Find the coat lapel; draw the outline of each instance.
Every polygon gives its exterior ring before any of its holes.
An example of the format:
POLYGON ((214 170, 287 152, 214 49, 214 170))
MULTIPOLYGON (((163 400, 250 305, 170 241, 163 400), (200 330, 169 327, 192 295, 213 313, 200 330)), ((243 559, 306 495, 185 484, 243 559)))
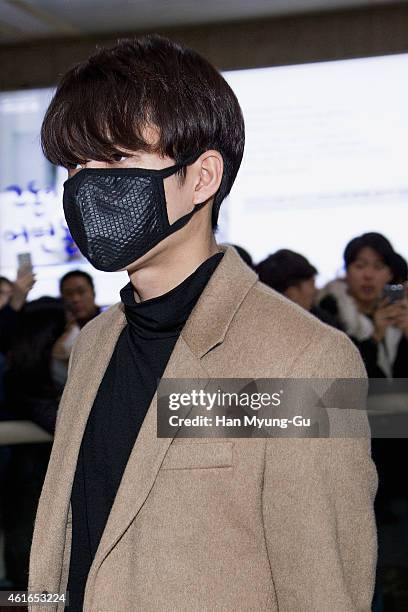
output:
POLYGON ((197 357, 201 358, 215 346, 222 343, 234 316, 249 291, 258 280, 258 276, 243 261, 234 248, 220 245, 220 250, 224 251, 224 256, 211 277, 182 331, 182 335, 192 351, 197 357))
MULTIPOLYGON (((157 393, 156 391, 134 445, 127 464, 91 568, 88 577, 87 585, 92 584, 93 578, 101 564, 140 510, 154 483, 161 464, 172 441, 172 438, 157 438, 157 393)), ((208 375, 180 335, 162 378, 186 378, 195 380, 206 379, 208 375)), ((86 591, 85 600, 89 609, 91 606, 86 591)))

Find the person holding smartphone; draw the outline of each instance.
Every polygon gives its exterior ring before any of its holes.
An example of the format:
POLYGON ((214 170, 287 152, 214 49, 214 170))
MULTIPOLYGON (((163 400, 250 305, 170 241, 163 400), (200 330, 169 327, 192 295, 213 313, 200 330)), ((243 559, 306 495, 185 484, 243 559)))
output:
POLYGON ((36 277, 32 267, 30 255, 25 253, 18 256, 18 267, 16 280, 11 285, 7 299, 0 308, 0 352, 5 353, 9 350, 19 320, 19 316, 22 312, 26 304, 27 298, 36 281, 36 277))
POLYGON ((390 242, 379 233, 371 232, 352 239, 344 250, 345 278, 329 282, 319 295, 319 303, 321 307, 338 317, 346 332, 358 347, 370 378, 404 378, 408 376, 408 304, 404 282, 406 282, 406 264, 401 256, 395 252, 390 242))
MULTIPOLYGON (((345 278, 332 281, 320 292, 320 306, 339 318, 348 334, 358 348, 370 379, 395 379, 408 377, 408 307, 406 293, 407 265, 404 259, 395 252, 390 242, 382 234, 371 232, 354 238, 347 245, 344 252, 345 278)), ((380 532, 392 523, 396 534, 400 528, 401 538, 395 535, 395 540, 403 541, 408 516, 397 511, 401 498, 405 507, 408 500, 408 490, 405 479, 400 477, 400 466, 405 463, 407 454, 407 440, 403 438, 377 438, 372 439, 372 454, 377 468, 379 483, 375 504, 377 522, 380 532)), ((384 398, 384 407, 392 413, 393 404, 384 398)), ((379 562, 384 563, 383 556, 380 549, 379 562)), ((384 535, 379 541, 384 541, 384 535)))

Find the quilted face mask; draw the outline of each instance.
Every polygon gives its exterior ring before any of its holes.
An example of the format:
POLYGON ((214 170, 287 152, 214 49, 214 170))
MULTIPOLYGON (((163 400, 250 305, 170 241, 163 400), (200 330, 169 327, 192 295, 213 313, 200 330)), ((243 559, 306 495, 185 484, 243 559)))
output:
POLYGON ((206 202, 197 204, 192 211, 178 219, 173 224, 169 223, 163 180, 196 160, 198 155, 186 162, 159 170, 135 168, 100 169, 95 168, 83 169, 64 183, 63 205, 66 220, 73 239, 81 252, 96 269, 111 272, 125 268, 145 254, 162 240, 184 226, 196 211, 204 206, 206 202))

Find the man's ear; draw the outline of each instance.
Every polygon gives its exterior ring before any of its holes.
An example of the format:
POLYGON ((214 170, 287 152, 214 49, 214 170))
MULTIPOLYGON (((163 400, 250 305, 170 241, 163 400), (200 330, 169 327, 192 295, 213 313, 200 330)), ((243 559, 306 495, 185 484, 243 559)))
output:
POLYGON ((218 190, 220 186, 223 174, 224 165, 222 156, 217 150, 208 150, 200 156, 194 164, 197 173, 195 183, 193 204, 195 205, 206 201, 213 197, 218 190))

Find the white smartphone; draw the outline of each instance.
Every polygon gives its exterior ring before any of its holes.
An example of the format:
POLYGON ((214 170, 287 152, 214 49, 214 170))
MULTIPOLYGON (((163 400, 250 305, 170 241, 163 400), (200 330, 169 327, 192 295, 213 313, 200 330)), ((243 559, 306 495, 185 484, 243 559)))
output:
POLYGON ((27 272, 32 269, 32 264, 31 253, 27 252, 23 253, 21 253, 17 254, 18 268, 19 271, 23 270, 27 272))

